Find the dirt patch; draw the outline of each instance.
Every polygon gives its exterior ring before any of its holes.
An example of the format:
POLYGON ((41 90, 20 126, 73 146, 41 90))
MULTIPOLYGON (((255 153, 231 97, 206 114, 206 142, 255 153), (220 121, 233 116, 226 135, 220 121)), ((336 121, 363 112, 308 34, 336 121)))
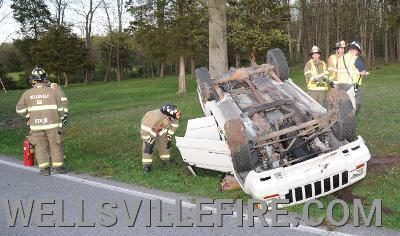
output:
MULTIPOLYGON (((356 195, 353 194, 351 186, 350 186, 341 190, 334 193, 334 194, 337 198, 346 201, 344 202, 353 203, 354 198, 355 199, 360 199, 362 203, 363 206, 369 205, 367 200, 366 197, 364 197, 356 195)), ((394 211, 392 209, 382 206, 382 210, 384 214, 389 215, 394 215, 394 211)))
POLYGON ((5 118, 7 119, 0 120, 0 128, 16 128, 21 126, 24 125, 24 121, 18 118, 5 118))
POLYGON ((400 167, 400 156, 393 156, 389 157, 372 157, 368 162, 368 168, 367 166, 368 171, 370 171, 374 173, 382 173, 394 167, 400 167))

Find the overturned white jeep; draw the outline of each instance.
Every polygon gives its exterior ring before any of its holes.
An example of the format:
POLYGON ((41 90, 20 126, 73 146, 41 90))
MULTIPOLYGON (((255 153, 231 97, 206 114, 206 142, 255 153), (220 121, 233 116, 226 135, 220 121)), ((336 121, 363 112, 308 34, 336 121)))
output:
POLYGON ((328 109, 324 108, 288 78, 288 65, 285 57, 280 49, 272 49, 267 53, 266 64, 246 68, 232 69, 217 78, 210 78, 207 68, 200 68, 196 70, 199 98, 205 117, 188 121, 185 137, 176 137, 176 142, 183 159, 193 173, 195 168, 203 168, 233 174, 245 193, 249 194, 254 198, 269 201, 278 198, 289 200, 289 205, 297 204, 335 192, 360 180, 365 177, 370 153, 362 138, 356 135, 356 122, 352 103, 347 93, 336 89, 331 89, 328 95, 328 109))

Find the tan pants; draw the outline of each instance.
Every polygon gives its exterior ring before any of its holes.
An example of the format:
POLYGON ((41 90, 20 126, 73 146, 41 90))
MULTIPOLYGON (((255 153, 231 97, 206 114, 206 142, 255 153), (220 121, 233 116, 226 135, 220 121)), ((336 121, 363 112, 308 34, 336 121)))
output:
POLYGON ((152 165, 153 159, 153 154, 154 146, 156 146, 158 150, 160 157, 160 159, 164 161, 168 161, 170 158, 170 143, 166 140, 166 135, 161 135, 163 136, 157 136, 154 143, 151 145, 144 141, 143 140, 142 155, 142 165, 145 166, 152 165))
POLYGON ((308 90, 308 94, 321 105, 326 108, 327 106, 327 91, 325 90, 308 90))
POLYGON ((64 163, 63 137, 64 134, 62 128, 57 128, 53 129, 40 131, 31 131, 28 139, 35 147, 36 158, 38 162, 40 170, 51 166, 56 167, 62 166, 64 163))

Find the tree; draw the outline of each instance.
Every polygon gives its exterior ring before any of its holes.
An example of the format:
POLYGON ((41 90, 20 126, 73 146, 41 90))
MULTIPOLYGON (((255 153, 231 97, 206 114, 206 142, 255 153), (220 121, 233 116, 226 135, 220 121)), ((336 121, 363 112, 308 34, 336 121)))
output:
POLYGON ((14 72, 23 70, 22 69, 22 63, 17 53, 17 49, 14 44, 10 43, 4 43, 0 49, 0 63, 2 64, 10 70, 8 71, 14 71, 14 72))
POLYGON ((76 71, 81 70, 84 65, 84 47, 83 43, 76 34, 72 33, 71 28, 66 26, 61 25, 59 26, 55 25, 49 29, 40 42, 39 47, 39 54, 42 59, 40 65, 53 74, 55 74, 59 82, 62 75, 64 78, 64 85, 68 87, 68 79, 71 74, 76 73, 76 71))
POLYGON ((65 16, 65 11, 70 3, 70 0, 49 0, 53 5, 55 9, 55 23, 58 25, 62 25, 64 24, 65 16))
POLYGON ((93 0, 87 0, 87 5, 85 5, 83 1, 82 4, 82 10, 75 10, 76 13, 80 15, 85 18, 83 29, 84 27, 85 39, 85 49, 86 53, 85 72, 85 77, 84 82, 86 83, 90 83, 92 82, 95 70, 95 65, 94 60, 92 56, 92 49, 93 51, 92 44, 92 28, 93 18, 96 11, 102 2, 103 1, 99 1, 96 3, 94 3, 93 0))
POLYGON ((225 8, 226 0, 208 0, 208 6, 209 28, 209 68, 210 76, 214 78, 220 75, 228 70, 227 38, 226 17, 226 12, 225 8))
POLYGON ((133 0, 127 2, 128 12, 135 18, 130 23, 130 30, 135 34, 136 41, 141 48, 143 54, 151 60, 157 62, 160 66, 159 73, 159 77, 163 79, 165 72, 165 65, 170 52, 170 47, 171 43, 170 36, 171 32, 170 27, 171 27, 172 9, 173 6, 171 1, 164 0, 144 1, 131 1, 133 0))
POLYGON ((231 44, 244 49, 249 57, 250 61, 252 65, 256 64, 257 54, 266 54, 267 50, 273 47, 281 47, 287 44, 287 37, 283 31, 284 23, 289 21, 289 16, 287 14, 286 6, 278 1, 270 0, 231 0, 227 2, 229 3, 228 13, 228 40, 231 44))
POLYGON ((20 23, 21 27, 21 32, 26 40, 20 42, 29 42, 31 47, 29 48, 31 56, 35 65, 40 61, 39 60, 37 53, 38 42, 42 33, 45 32, 52 22, 51 15, 49 11, 47 6, 43 0, 13 0, 11 7, 13 10, 13 15, 16 21, 20 23))

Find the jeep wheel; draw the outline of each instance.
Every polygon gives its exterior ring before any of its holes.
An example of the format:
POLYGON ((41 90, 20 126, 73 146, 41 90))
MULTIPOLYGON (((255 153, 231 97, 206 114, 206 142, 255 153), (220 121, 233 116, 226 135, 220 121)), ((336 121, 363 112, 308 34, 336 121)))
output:
POLYGON ((289 70, 287 61, 283 53, 280 49, 276 48, 272 49, 267 52, 267 64, 271 64, 271 65, 275 66, 275 72, 280 79, 281 81, 285 81, 288 77, 289 70))
POLYGON ((198 91, 201 98, 202 102, 203 103, 214 100, 218 97, 208 72, 208 68, 202 67, 195 70, 195 76, 197 81, 198 87, 198 91))
POLYGON ((336 123, 332 127, 332 131, 335 137, 340 141, 346 140, 350 142, 354 141, 357 137, 356 130, 356 121, 355 114, 351 100, 348 96, 342 96, 338 98, 337 97, 335 106, 337 110, 337 116, 338 118, 336 123))

